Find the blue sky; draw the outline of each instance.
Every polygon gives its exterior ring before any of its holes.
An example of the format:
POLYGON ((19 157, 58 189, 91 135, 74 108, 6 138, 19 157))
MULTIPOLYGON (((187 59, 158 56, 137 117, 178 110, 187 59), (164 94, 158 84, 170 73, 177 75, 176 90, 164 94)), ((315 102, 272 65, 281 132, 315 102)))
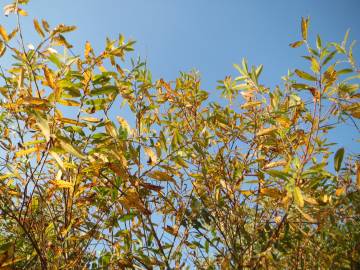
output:
MULTIPOLYGON (((159 0, 51 0, 32 0, 27 8, 30 16, 23 19, 25 30, 32 27, 31 17, 46 18, 52 26, 61 23, 78 25, 78 30, 73 34, 69 35, 69 39, 75 47, 74 51, 79 53, 83 51, 83 43, 88 40, 98 52, 103 48, 105 37, 116 38, 120 32, 128 38, 137 40, 135 55, 146 59, 155 79, 162 77, 167 80, 174 79, 180 71, 188 71, 194 68, 201 72, 203 83, 203 88, 211 92, 215 91, 216 81, 227 75, 237 75, 231 64, 240 62, 243 57, 247 58, 250 64, 265 64, 261 83, 271 86, 281 83, 280 77, 296 67, 305 68, 306 63, 300 56, 306 53, 301 49, 293 49, 288 46, 289 43, 300 39, 300 16, 310 16, 310 40, 314 40, 316 35, 320 33, 324 41, 341 41, 347 28, 351 29, 350 39, 360 40, 359 16, 360 10, 360 0, 336 0, 303 0, 299 1, 279 0, 272 1, 266 0, 159 0)), ((345 126, 336 132, 336 136, 341 135, 346 146, 350 148, 358 137, 355 129, 345 126)), ((360 60, 360 50, 358 45, 355 49, 355 57, 360 60)), ((35 42, 37 37, 27 35, 28 42, 35 42)), ((13 18, 1 18, 5 23, 13 18)))

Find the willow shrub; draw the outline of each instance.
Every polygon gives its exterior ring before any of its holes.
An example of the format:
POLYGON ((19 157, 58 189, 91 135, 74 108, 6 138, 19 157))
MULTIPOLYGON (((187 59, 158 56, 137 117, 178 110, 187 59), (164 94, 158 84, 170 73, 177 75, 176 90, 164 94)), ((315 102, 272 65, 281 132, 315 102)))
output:
POLYGON ((329 134, 344 123, 352 124, 348 132, 358 132, 359 104, 359 70, 352 53, 354 43, 348 44, 348 32, 341 43, 323 43, 319 35, 314 46, 308 41, 308 17, 301 20, 301 38, 290 47, 302 47, 310 70, 296 70, 283 77, 277 88, 271 89, 260 83, 261 67, 250 67, 245 60, 235 67, 240 75, 235 78, 227 77, 218 84, 224 100, 211 102, 207 91, 202 90, 199 77, 195 72, 181 73, 175 81, 153 80, 145 63, 139 60, 126 61, 134 43, 120 35, 118 39, 107 39, 104 51, 96 53, 89 42, 85 42, 83 54, 74 54, 66 34, 77 27, 61 24, 53 28, 46 20, 33 20, 39 43, 27 45, 22 33, 21 16, 27 16, 25 0, 19 0, 4 7, 5 15, 17 25, 15 29, 0 28, 1 81, 0 124, 0 186, 0 269, 273 269, 360 269, 360 174, 359 155, 341 147, 341 138, 334 142, 329 140, 329 134))

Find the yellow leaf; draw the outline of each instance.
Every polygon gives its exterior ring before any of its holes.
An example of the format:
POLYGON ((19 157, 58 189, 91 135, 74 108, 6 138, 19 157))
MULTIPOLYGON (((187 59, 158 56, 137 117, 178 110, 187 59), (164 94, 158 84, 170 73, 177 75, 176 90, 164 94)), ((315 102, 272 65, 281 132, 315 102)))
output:
POLYGON ((284 166, 288 163, 284 160, 280 160, 280 161, 271 162, 267 164, 262 168, 264 169, 268 169, 277 167, 282 166, 284 166))
POLYGON ((59 103, 65 106, 76 106, 76 107, 80 106, 80 103, 76 101, 67 99, 61 99, 57 101, 59 102, 57 103, 59 103))
POLYGON ((73 188, 73 183, 67 181, 61 180, 51 180, 50 183, 51 183, 57 187, 58 188, 73 188))
POLYGON ((91 45, 89 41, 86 41, 84 54, 85 58, 88 58, 90 53, 92 49, 91 45))
POLYGON ((80 119, 85 121, 93 123, 97 123, 101 122, 101 120, 97 118, 93 117, 80 117, 80 119))
POLYGON ((280 216, 276 216, 274 219, 277 224, 280 224, 282 220, 282 217, 280 216))
POLYGON ((277 129, 277 127, 272 127, 268 128, 262 129, 257 132, 256 136, 261 136, 270 134, 276 131, 277 129))
POLYGON ((265 195, 271 197, 277 198, 281 198, 283 197, 281 192, 277 189, 273 188, 263 188, 260 190, 260 194, 265 195))
POLYGON ((23 98, 23 104, 32 105, 42 105, 48 103, 48 100, 39 98, 32 97, 28 96, 28 97, 23 98))
POLYGON ((24 69, 22 68, 21 67, 20 72, 18 79, 18 88, 22 88, 24 86, 23 81, 24 83, 24 69))
POLYGON ((34 148, 31 148, 23 150, 16 152, 16 157, 19 157, 30 154, 37 151, 37 148, 33 147, 34 148))
POLYGON ((125 119, 119 116, 116 116, 116 118, 120 125, 126 130, 127 130, 128 134, 131 134, 131 130, 130 126, 125 119))
POLYGON ((253 192, 250 190, 240 190, 240 193, 246 196, 248 196, 252 195, 253 192))
POLYGON ((18 8, 18 11, 19 15, 24 16, 28 16, 28 14, 25 10, 18 8))
POLYGON ((43 118, 38 114, 35 114, 35 115, 37 122, 36 124, 39 128, 43 134, 47 142, 48 141, 50 140, 50 128, 48 122, 48 121, 43 118))
POLYGON ((259 106, 263 103, 259 101, 255 101, 253 102, 248 102, 242 105, 241 104, 241 109, 247 109, 259 106))
POLYGON ((172 227, 168 225, 162 229, 164 229, 164 231, 165 231, 172 235, 176 236, 178 233, 178 229, 175 225, 175 227, 172 227))
MULTIPOLYGON (((2 270, 3 269, 10 269, 12 268, 7 268, 7 266, 10 266, 15 264, 21 261, 23 261, 29 259, 27 256, 21 257, 14 257, 10 256, 12 257, 6 260, 7 261, 2 261, 0 266, 2 270)), ((33 257, 33 255, 29 255, 32 257, 33 257)))
POLYGON ((150 212, 145 206, 142 202, 137 191, 133 188, 126 190, 125 194, 125 198, 121 198, 120 201, 128 208, 134 207, 140 211, 145 214, 150 214, 150 212))
POLYGON ((50 31, 50 27, 47 21, 43 19, 42 21, 42 25, 46 32, 49 32, 50 31))
POLYGON ((336 196, 340 196, 345 193, 346 189, 345 191, 345 187, 343 187, 336 189, 336 193, 335 191, 336 196))
POLYGON ((144 150, 146 154, 147 154, 149 158, 149 162, 151 165, 155 165, 157 162, 157 157, 156 155, 151 148, 147 147, 145 147, 144 150))
POLYGON ((8 42, 9 40, 8 34, 7 33, 5 29, 1 24, 0 26, 0 34, 2 37, 4 41, 8 42))
POLYGON ((74 125, 84 127, 88 126, 87 125, 76 120, 68 118, 63 117, 61 118, 57 118, 57 120, 63 123, 71 124, 74 125))
POLYGON ((304 205, 304 200, 302 194, 302 193, 299 187, 295 187, 294 192, 294 198, 295 202, 298 206, 302 208, 304 205))
POLYGON ((305 196, 304 198, 303 196, 304 201, 309 204, 314 205, 318 205, 318 203, 316 199, 309 197, 305 196))
POLYGON ((311 68, 315 73, 319 73, 320 71, 320 65, 318 61, 317 62, 316 58, 312 57, 311 60, 311 68))
POLYGON ((291 122, 290 119, 289 119, 285 117, 280 117, 276 118, 276 121, 281 127, 288 128, 291 126, 291 122))
POLYGON ((3 180, 14 176, 14 174, 7 173, 9 174, 0 175, 0 180, 3 180))
POLYGON ((38 34, 43 38, 45 37, 45 35, 42 29, 41 28, 41 27, 37 19, 34 19, 33 21, 34 27, 38 34))
POLYGON ((81 159, 85 159, 87 157, 83 154, 73 146, 65 141, 63 140, 59 140, 59 141, 61 148, 70 154, 71 154, 81 159))
POLYGON ((0 57, 1 57, 5 54, 6 50, 6 47, 2 41, 0 39, 0 57))
POLYGON ((309 18, 302 18, 301 24, 301 28, 302 36, 303 40, 307 40, 308 34, 308 26, 309 18))
POLYGON ((167 181, 171 182, 176 183, 173 177, 165 172, 159 171, 151 171, 147 173, 148 176, 159 181, 167 181))
POLYGON ((52 72, 49 70, 47 66, 46 65, 43 69, 45 78, 48 85, 53 89, 57 88, 56 87, 56 86, 52 72))
POLYGON ((118 135, 116 130, 114 126, 111 121, 109 121, 105 123, 105 128, 107 132, 111 137, 116 138, 118 135))
POLYGON ((298 210, 302 215, 305 219, 311 223, 317 223, 317 220, 312 217, 308 214, 304 212, 298 208, 297 208, 298 210))
POLYGON ((58 154, 52 151, 49 151, 50 155, 55 159, 59 166, 62 170, 63 171, 65 172, 66 170, 65 166, 62 160, 58 154))

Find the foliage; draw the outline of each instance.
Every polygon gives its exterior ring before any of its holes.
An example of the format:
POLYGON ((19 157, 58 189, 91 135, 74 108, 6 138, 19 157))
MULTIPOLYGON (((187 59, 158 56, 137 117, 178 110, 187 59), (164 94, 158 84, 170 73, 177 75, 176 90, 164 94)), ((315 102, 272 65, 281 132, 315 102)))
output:
POLYGON ((339 145, 336 154, 327 134, 344 122, 352 123, 357 130, 357 120, 360 116, 358 84, 359 72, 352 53, 354 43, 348 46, 348 32, 342 43, 323 43, 318 35, 315 48, 308 41, 309 18, 301 19, 302 39, 289 45, 306 49, 310 71, 296 70, 283 78, 283 84, 271 90, 259 82, 262 66, 250 68, 245 60, 235 67, 240 75, 236 78, 226 77, 218 87, 224 97, 222 102, 209 102, 209 92, 202 90, 198 73, 182 73, 175 81, 153 80, 150 72, 142 61, 134 59, 126 69, 126 55, 133 50, 134 41, 127 41, 121 34, 117 40, 107 39, 105 49, 97 54, 87 41, 83 55, 75 55, 65 35, 76 27, 61 24, 53 28, 44 20, 34 20, 34 28, 40 39, 38 45, 25 46, 19 17, 28 15, 23 6, 29 1, 19 0, 5 7, 5 13, 18 21, 15 30, 9 31, 0 25, 0 55, 4 58, 12 55, 10 67, 1 67, 0 140, 0 185, 0 261, 1 269, 109 269, 356 269, 360 266, 360 166, 358 154, 351 154, 339 145), (126 118, 119 116, 127 107, 132 115, 126 118))

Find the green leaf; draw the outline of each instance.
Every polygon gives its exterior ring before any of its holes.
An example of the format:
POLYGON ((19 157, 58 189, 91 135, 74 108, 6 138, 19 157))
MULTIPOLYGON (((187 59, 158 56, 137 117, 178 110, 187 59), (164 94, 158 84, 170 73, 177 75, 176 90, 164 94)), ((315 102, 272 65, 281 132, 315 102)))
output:
POLYGON ((324 60, 322 64, 322 65, 326 65, 329 61, 333 59, 333 58, 336 54, 338 52, 334 51, 330 53, 324 60))
POLYGON ((129 213, 127 214, 123 215, 118 219, 122 222, 125 222, 133 219, 136 215, 135 213, 129 213))
POLYGON ((273 177, 278 178, 285 180, 287 180, 290 176, 291 175, 287 173, 282 171, 274 170, 265 170, 264 173, 266 173, 273 177))
POLYGON ((343 69, 336 71, 336 73, 337 75, 346 74, 353 72, 353 69, 349 68, 345 68, 347 69, 343 69))
POLYGON ((117 93, 118 89, 118 87, 114 86, 110 86, 111 85, 107 86, 103 86, 105 87, 95 89, 90 92, 90 96, 95 96, 102 95, 106 94, 105 95, 113 93, 117 93))
POLYGON ((317 34, 316 45, 318 50, 320 50, 322 48, 322 44, 321 37, 318 35, 317 34))
POLYGON ((296 83, 291 85, 292 87, 292 88, 299 90, 302 89, 309 89, 310 86, 309 86, 305 84, 296 83))
POLYGON ((339 172, 338 171, 340 170, 342 162, 344 155, 344 148, 339 148, 341 149, 338 149, 335 155, 334 160, 334 167, 335 171, 339 172))
POLYGON ((296 69, 295 72, 300 78, 311 81, 317 81, 316 77, 313 76, 303 71, 296 69))

